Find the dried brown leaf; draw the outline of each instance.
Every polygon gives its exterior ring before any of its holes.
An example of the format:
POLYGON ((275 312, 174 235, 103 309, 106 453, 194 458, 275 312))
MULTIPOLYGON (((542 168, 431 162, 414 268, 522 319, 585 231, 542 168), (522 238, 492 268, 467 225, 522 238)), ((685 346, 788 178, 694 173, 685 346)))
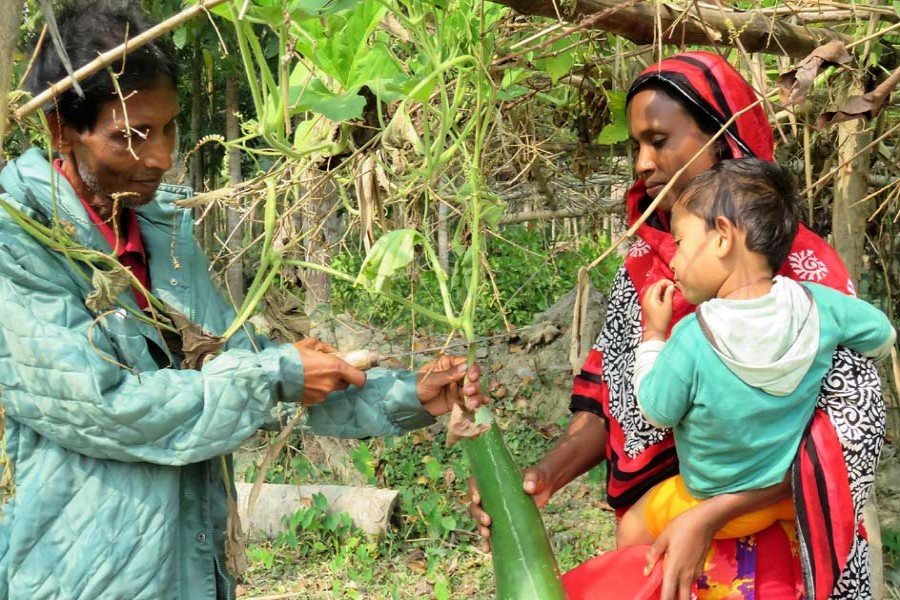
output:
POLYGON ((358 156, 355 165, 355 176, 354 185, 360 212, 360 229, 363 243, 367 252, 371 250, 376 238, 376 226, 380 220, 383 210, 377 177, 377 162, 372 154, 358 156))
POLYGON ((446 447, 451 447, 461 439, 473 439, 490 429, 490 425, 484 423, 480 424, 476 423, 475 418, 475 412, 467 410, 459 404, 454 404, 451 413, 448 423, 446 442, 446 447))
POLYGON ((266 293, 264 297, 264 309, 263 314, 271 330, 270 337, 278 342, 289 343, 308 336, 311 328, 309 317, 305 312, 301 301, 291 293, 282 291, 273 286, 266 293))
POLYGON ((578 373, 582 367, 581 350, 582 340, 584 336, 587 325, 587 313, 590 284, 586 268, 582 267, 579 271, 573 311, 573 317, 571 333, 569 359, 574 375, 578 373))
POLYGON ((166 304, 166 312, 181 336, 181 351, 183 358, 180 368, 187 369, 199 369, 209 360, 219 353, 225 342, 224 338, 206 332, 199 326, 190 321, 187 317, 170 306, 166 304))
POLYGON ((131 280, 128 268, 118 265, 108 271, 95 268, 92 277, 92 285, 94 289, 88 295, 85 301, 86 306, 94 312, 103 312, 112 308, 118 296, 131 286, 131 280))
POLYGON ((860 96, 854 96, 850 98, 837 110, 823 112, 817 120, 816 125, 819 128, 860 118, 868 120, 877 117, 893 91, 900 83, 900 68, 897 68, 889 77, 872 91, 860 96))
POLYGON ((238 578, 248 569, 248 563, 246 552, 246 538, 241 525, 237 504, 233 493, 228 493, 227 506, 228 510, 226 522, 225 550, 226 568, 233 577, 238 578))
POLYGON ((779 76, 777 84, 782 102, 787 105, 800 103, 804 100, 808 91, 821 71, 829 66, 848 64, 852 59, 843 42, 835 40, 818 47, 812 51, 809 55, 798 63, 796 68, 779 76))
POLYGON ((448 467, 444 470, 443 475, 443 481, 446 487, 449 489, 456 480, 456 475, 453 469, 448 467))

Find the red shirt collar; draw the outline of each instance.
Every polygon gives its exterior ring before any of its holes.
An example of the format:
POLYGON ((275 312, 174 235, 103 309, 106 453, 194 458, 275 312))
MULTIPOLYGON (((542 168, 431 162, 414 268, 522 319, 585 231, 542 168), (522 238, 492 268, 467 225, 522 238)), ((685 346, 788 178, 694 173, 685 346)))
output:
MULTIPOLYGON (((135 211, 128 209, 123 210, 119 225, 120 229, 117 237, 116 232, 109 222, 104 221, 96 212, 76 191, 76 194, 87 212, 89 217, 109 244, 118 258, 129 253, 138 253, 145 262, 145 254, 140 234, 139 225, 135 211)), ((62 159, 56 159, 53 163, 54 168, 71 184, 72 184, 62 169, 62 159)))

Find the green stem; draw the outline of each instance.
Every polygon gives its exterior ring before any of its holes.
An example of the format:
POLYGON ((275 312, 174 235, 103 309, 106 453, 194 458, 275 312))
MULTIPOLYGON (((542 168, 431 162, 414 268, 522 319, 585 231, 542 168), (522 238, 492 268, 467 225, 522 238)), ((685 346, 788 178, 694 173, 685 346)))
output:
POLYGON ((244 302, 238 315, 223 335, 223 338, 227 340, 237 332, 251 316, 274 280, 279 271, 281 264, 280 260, 276 258, 269 266, 268 272, 262 282, 252 289, 252 295, 248 293, 247 299, 244 302))
POLYGON ((258 82, 254 74, 256 71, 253 67, 252 60, 243 29, 246 25, 240 21, 237 14, 234 9, 234 2, 230 2, 228 8, 230 17, 235 26, 235 32, 237 39, 243 64, 247 74, 247 78, 257 115, 260 116, 264 113, 264 105, 258 82))

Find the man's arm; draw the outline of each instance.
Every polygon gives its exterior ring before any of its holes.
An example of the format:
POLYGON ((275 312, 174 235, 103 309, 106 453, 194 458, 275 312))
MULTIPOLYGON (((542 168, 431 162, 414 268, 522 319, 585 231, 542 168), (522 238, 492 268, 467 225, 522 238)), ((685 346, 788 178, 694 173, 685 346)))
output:
POLYGON ((303 393, 304 370, 297 350, 289 344, 256 352, 235 348, 208 362, 200 371, 166 369, 135 374, 115 361, 116 352, 81 298, 48 273, 44 274, 17 248, 0 252, 0 384, 7 416, 74 452, 98 458, 175 465, 197 462, 234 450, 261 425, 276 401, 299 401, 303 393))

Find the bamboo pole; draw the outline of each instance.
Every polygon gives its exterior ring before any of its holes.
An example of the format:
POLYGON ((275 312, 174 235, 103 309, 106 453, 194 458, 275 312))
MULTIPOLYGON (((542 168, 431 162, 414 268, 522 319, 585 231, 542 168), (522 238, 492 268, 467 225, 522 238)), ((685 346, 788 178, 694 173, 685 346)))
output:
MULTIPOLYGON (((54 84, 14 112, 14 119, 20 120, 26 117, 49 101, 71 88, 74 80, 81 81, 118 60, 128 53, 150 42, 190 20, 199 14, 225 2, 227 0, 206 0, 188 8, 118 46, 101 54, 93 61, 81 67, 71 76, 63 79, 54 84)), ((8 4, 18 6, 19 2, 8 2, 8 4)), ((5 2, 4 6, 3 10, 8 10, 5 2)))

